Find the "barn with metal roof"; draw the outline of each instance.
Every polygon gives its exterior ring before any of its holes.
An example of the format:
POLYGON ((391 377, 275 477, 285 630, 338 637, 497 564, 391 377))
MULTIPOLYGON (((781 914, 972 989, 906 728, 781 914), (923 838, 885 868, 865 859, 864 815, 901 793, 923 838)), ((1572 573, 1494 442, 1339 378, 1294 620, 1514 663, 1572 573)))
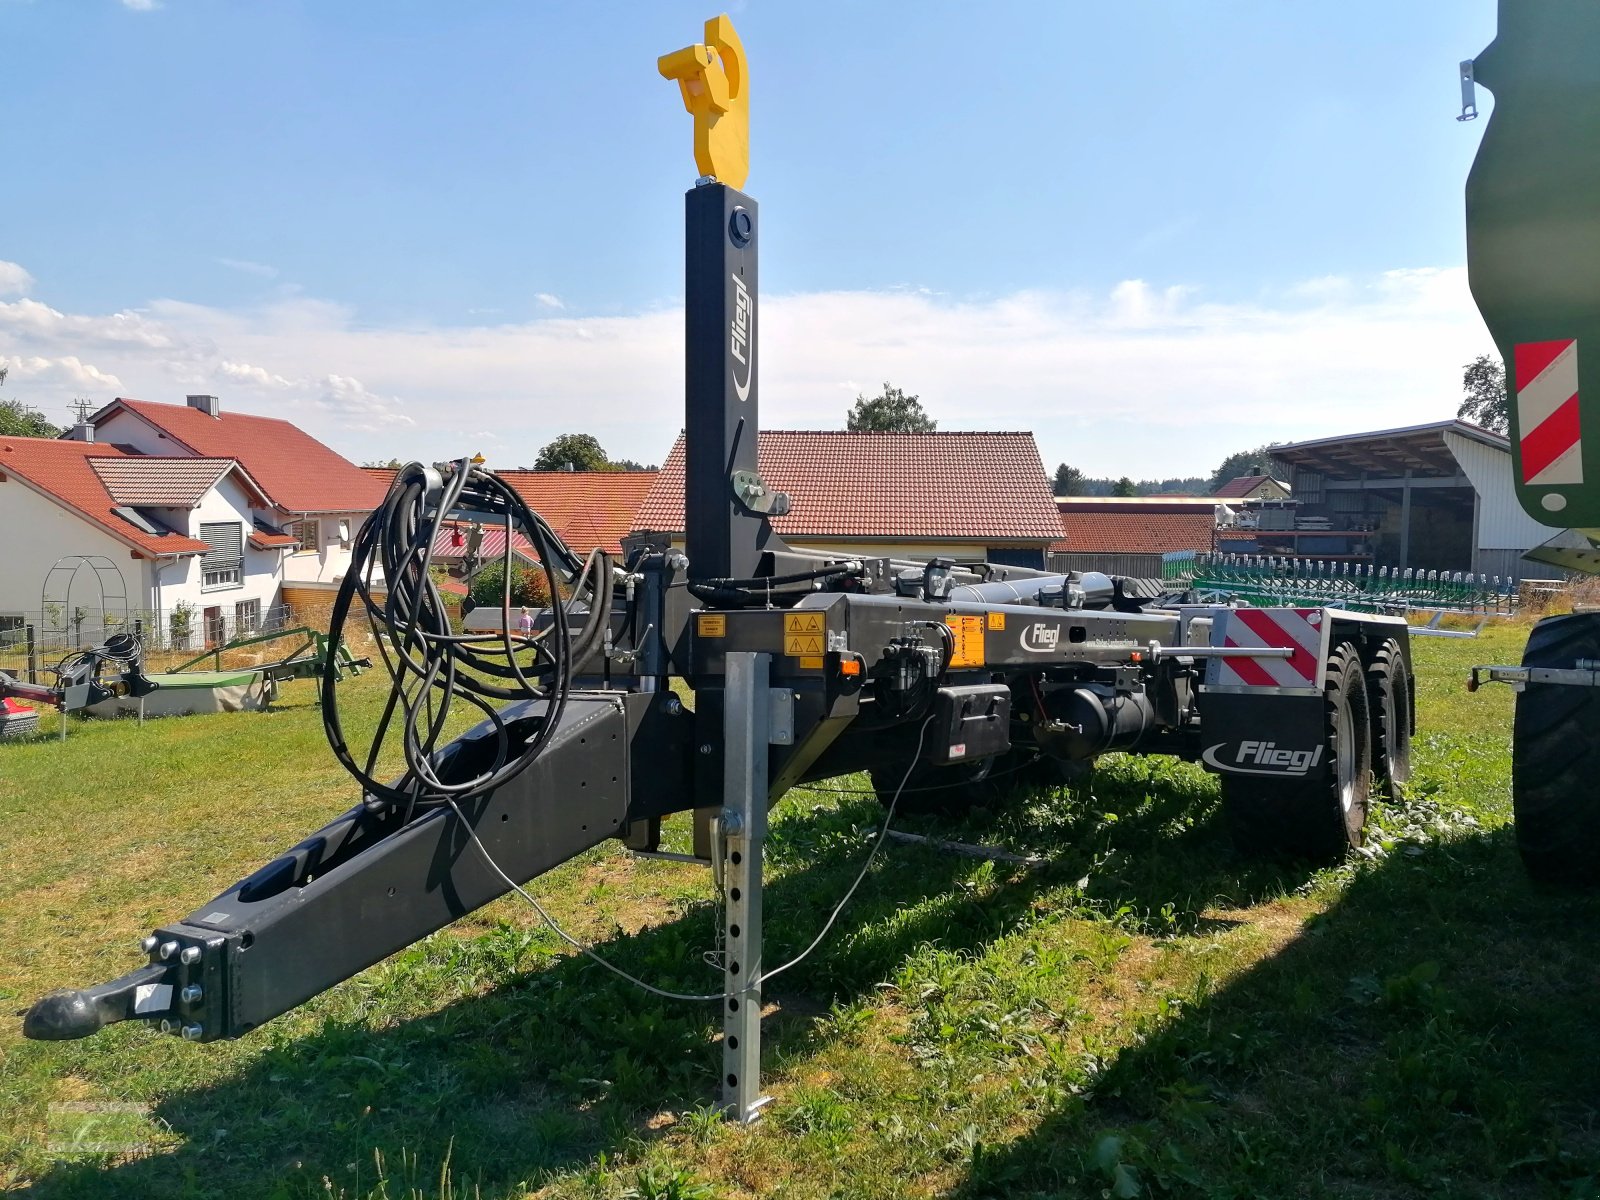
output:
POLYGON ((1523 555, 1559 532, 1528 517, 1515 500, 1510 445, 1505 437, 1459 419, 1293 443, 1272 448, 1275 476, 1290 483, 1295 503, 1292 529, 1258 533, 1259 552, 1362 561, 1394 567, 1446 571, 1469 571, 1519 580, 1526 574, 1548 574, 1549 569, 1525 561, 1523 555), (1345 553, 1328 553, 1342 539, 1345 553))

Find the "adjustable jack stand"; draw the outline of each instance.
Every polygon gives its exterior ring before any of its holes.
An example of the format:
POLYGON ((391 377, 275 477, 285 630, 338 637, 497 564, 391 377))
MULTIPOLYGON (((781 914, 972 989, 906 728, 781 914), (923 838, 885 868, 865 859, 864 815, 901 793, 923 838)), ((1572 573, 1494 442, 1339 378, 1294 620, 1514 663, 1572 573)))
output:
POLYGON ((767 825, 768 791, 768 747, 771 731, 770 655, 763 653, 732 653, 727 655, 724 782, 724 807, 720 818, 719 879, 725 914, 725 976, 728 995, 724 1002, 723 1109, 726 1116, 742 1125, 753 1122, 771 1098, 760 1095, 762 936, 762 854, 767 825))

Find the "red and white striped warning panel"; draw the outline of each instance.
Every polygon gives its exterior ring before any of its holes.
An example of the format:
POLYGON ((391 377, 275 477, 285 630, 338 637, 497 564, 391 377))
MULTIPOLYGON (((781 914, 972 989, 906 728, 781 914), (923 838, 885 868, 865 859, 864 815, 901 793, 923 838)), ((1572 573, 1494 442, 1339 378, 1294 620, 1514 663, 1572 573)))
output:
POLYGON ((1328 622, 1322 609, 1278 609, 1244 608, 1229 610, 1213 634, 1213 645, 1240 648, 1289 649, 1292 653, 1287 656, 1213 658, 1207 680, 1208 686, 1243 688, 1282 688, 1321 689, 1323 682, 1323 668, 1326 658, 1328 622))
POLYGON ((1517 344, 1514 349, 1516 398, 1522 481, 1526 485, 1582 484, 1583 480, 1576 339, 1517 344))

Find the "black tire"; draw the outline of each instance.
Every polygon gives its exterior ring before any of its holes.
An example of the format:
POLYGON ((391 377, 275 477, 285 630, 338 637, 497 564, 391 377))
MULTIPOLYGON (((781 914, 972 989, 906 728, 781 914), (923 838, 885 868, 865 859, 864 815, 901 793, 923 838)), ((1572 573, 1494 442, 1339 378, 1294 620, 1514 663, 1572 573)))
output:
POLYGON ((941 766, 919 761, 907 775, 906 764, 870 769, 869 776, 878 800, 887 808, 893 802, 896 812, 910 814, 942 814, 957 813, 990 801, 995 786, 987 781, 996 765, 993 756, 970 762, 941 766))
POLYGON ((1324 690, 1324 748, 1329 771, 1303 781, 1266 779, 1222 774, 1221 779, 1223 809, 1237 848, 1251 856, 1300 858, 1322 862, 1335 861, 1361 843, 1371 785, 1371 750, 1368 694, 1358 654, 1352 644, 1341 641, 1330 654, 1324 690))
MULTIPOLYGON (((1512 790, 1517 844, 1528 875, 1539 882, 1567 885, 1592 885, 1600 881, 1600 688, 1532 682, 1517 696, 1513 731, 1512 790)), ((1547 617, 1533 628, 1523 656, 1523 666, 1573 669, 1579 659, 1600 660, 1600 612, 1547 617)))
POLYGON ((1368 702, 1371 721, 1372 766, 1375 785, 1380 795, 1393 803, 1403 799, 1403 785, 1409 780, 1411 772, 1411 738, 1414 731, 1414 683, 1400 642, 1390 638, 1381 646, 1367 669, 1368 702))

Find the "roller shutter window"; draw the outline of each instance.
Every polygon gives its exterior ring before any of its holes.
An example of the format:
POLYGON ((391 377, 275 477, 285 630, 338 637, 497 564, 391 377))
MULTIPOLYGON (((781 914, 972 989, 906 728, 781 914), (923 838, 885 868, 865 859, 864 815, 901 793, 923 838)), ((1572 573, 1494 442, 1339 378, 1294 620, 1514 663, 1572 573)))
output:
POLYGON ((243 526, 237 522, 201 523, 200 537, 211 548, 202 561, 203 576, 202 583, 204 589, 242 586, 242 566, 243 526))

